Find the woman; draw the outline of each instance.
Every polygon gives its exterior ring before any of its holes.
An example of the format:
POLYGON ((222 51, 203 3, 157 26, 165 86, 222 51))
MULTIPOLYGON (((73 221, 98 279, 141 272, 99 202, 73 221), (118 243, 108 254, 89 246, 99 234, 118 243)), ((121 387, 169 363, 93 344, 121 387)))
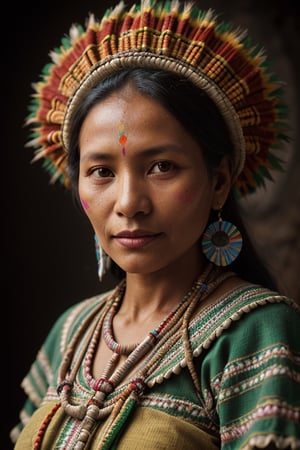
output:
POLYGON ((72 27, 70 42, 53 59, 53 63, 36 88, 37 94, 28 123, 32 125, 36 138, 30 143, 38 149, 36 158, 45 157, 51 174, 69 187, 93 227, 99 261, 99 279, 110 269, 119 281, 115 289, 71 306, 55 323, 23 383, 28 398, 21 415, 21 423, 11 432, 16 449, 209 449, 300 448, 300 413, 299 308, 293 300, 279 294, 273 281, 258 259, 240 218, 238 199, 264 184, 264 173, 278 163, 273 148, 284 134, 279 93, 272 88, 273 78, 266 73, 263 62, 246 44, 247 40, 215 21, 211 13, 175 3, 150 5, 146 2, 127 11, 122 4, 109 11, 99 23, 91 16, 86 30, 72 27))

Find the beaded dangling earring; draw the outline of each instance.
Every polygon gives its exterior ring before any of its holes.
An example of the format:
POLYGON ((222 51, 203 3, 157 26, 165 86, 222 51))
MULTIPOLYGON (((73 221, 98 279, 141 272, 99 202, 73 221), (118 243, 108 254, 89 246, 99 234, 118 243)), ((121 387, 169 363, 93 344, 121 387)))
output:
POLYGON ((95 243, 96 255, 98 263, 98 276, 101 283, 102 280, 104 275, 109 268, 110 266, 111 261, 109 256, 105 253, 101 246, 97 237, 95 233, 94 237, 95 243))
POLYGON ((218 214, 218 220, 209 225, 205 231, 202 238, 202 248, 206 258, 218 266, 226 266, 231 264, 238 256, 242 248, 243 240, 241 234, 235 225, 227 221, 223 221, 221 217, 221 209, 218 214))

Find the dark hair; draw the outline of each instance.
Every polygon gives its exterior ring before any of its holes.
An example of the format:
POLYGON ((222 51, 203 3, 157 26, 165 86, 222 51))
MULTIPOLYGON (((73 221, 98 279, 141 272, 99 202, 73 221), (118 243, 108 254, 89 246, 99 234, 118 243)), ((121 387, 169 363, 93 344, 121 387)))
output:
MULTIPOLYGON (((79 135, 82 124, 87 114, 94 105, 129 83, 138 91, 144 95, 148 95, 157 101, 169 111, 182 125, 201 147, 207 168, 210 173, 217 167, 225 155, 233 156, 233 147, 226 124, 221 114, 213 102, 206 93, 192 84, 189 80, 174 73, 159 70, 138 68, 128 68, 120 71, 103 80, 93 88, 89 92, 72 115, 70 126, 70 137, 68 159, 68 169, 75 201, 77 205, 81 208, 78 191, 79 163, 79 135)), ((240 254, 230 267, 241 277, 251 282, 263 285, 272 289, 276 289, 275 283, 255 251, 241 217, 239 205, 233 191, 229 196, 222 210, 222 218, 231 222, 238 227, 243 237, 243 246, 240 254)), ((123 271, 113 262, 111 272, 118 278, 125 276, 123 271)), ((216 220, 212 211, 209 222, 216 220)))

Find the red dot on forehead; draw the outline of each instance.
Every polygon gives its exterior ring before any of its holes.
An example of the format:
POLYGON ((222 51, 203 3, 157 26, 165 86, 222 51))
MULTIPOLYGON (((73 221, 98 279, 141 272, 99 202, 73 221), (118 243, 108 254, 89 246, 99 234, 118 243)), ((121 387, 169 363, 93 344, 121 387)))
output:
POLYGON ((122 146, 124 146, 126 144, 127 138, 125 134, 123 134, 119 137, 119 141, 122 146))

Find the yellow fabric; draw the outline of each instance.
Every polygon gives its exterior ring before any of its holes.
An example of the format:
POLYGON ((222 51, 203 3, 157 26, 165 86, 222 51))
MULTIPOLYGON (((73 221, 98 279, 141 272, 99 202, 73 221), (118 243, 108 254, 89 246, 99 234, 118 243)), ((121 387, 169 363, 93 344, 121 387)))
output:
POLYGON ((217 438, 191 424, 186 422, 181 419, 160 411, 142 407, 137 409, 132 420, 122 436, 122 440, 117 447, 118 450, 165 450, 169 449, 184 450, 215 450, 221 448, 217 438))
MULTIPOLYGON (((175 417, 154 409, 142 407, 138 407, 127 427, 122 435, 121 441, 117 444, 117 450, 162 450, 200 450, 215 450, 220 448, 217 437, 213 436, 191 424, 186 422, 180 418, 175 417)), ((35 439, 39 428, 42 422, 52 409, 55 403, 47 402, 34 413, 30 422, 23 430, 15 446, 15 450, 32 450, 35 439)), ((55 441, 62 431, 64 416, 64 412, 61 407, 53 417, 49 424, 41 445, 41 450, 51 450, 55 448, 55 441)), ((87 450, 101 450, 102 429, 105 422, 97 428, 89 443, 86 447, 87 450)))

